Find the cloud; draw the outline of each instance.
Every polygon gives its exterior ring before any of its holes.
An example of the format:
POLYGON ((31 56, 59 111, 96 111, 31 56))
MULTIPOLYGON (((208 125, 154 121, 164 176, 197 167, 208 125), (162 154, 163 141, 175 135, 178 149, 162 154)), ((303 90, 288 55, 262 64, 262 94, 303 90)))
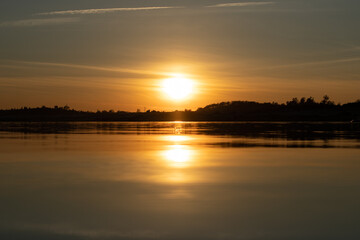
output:
POLYGON ((20 68, 28 65, 54 67, 65 68, 82 69, 96 71, 126 73, 139 74, 144 75, 163 76, 167 76, 165 77, 171 76, 170 73, 162 72, 150 71, 135 69, 124 68, 108 67, 99 66, 87 65, 76 64, 60 63, 48 62, 26 61, 25 61, 3 60, 0 59, 0 67, 5 67, 20 68), (6 62, 11 64, 1 64, 1 62, 6 62))
POLYGON ((170 9, 177 8, 181 8, 179 7, 175 7, 163 6, 161 7, 147 7, 127 8, 113 8, 95 9, 91 9, 75 10, 55 11, 42 13, 36 14, 39 15, 74 15, 81 14, 79 15, 97 14, 101 14, 114 12, 127 11, 136 11, 155 10, 170 9))
POLYGON ((16 27, 29 27, 34 26, 53 25, 67 23, 77 22, 78 20, 78 18, 40 18, 36 19, 29 19, 21 20, 9 21, 1 23, 0 22, 0 26, 5 26, 5 27, 9 26, 16 27))
POLYGON ((274 4, 274 2, 242 2, 238 3, 227 3, 212 5, 206 6, 209 7, 243 7, 252 6, 267 5, 274 4))
POLYGON ((309 67, 314 66, 329 65, 345 63, 358 62, 360 61, 360 57, 355 57, 353 58, 349 58, 335 59, 318 61, 314 61, 298 63, 288 64, 283 65, 279 65, 264 67, 253 69, 251 70, 263 70, 282 69, 286 68, 303 67, 309 67))
POLYGON ((28 27, 35 26, 52 25, 59 24, 76 22, 80 20, 79 18, 71 17, 52 17, 50 16, 63 15, 80 15, 97 14, 101 14, 122 11, 136 11, 155 10, 179 8, 182 7, 175 7, 163 6, 161 7, 149 7, 127 8, 116 8, 94 9, 72 10, 47 12, 34 14, 40 16, 49 16, 49 18, 38 18, 19 20, 12 21, 8 21, 0 23, 0 27, 6 26, 7 27, 11 26, 14 27, 28 27))

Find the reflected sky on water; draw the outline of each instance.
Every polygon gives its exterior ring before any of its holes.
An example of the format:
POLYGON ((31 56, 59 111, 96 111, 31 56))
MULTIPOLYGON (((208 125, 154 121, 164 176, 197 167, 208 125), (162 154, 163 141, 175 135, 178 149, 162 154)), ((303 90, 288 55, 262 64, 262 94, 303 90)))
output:
MULTIPOLYGON (((115 129, 98 133, 99 128, 63 133, 25 133, 21 131, 0 131, 0 239, 202 239, 356 239, 360 237, 358 204, 360 200, 359 143, 358 139, 337 137, 326 139, 305 140, 262 137, 237 135, 201 134, 197 126, 183 128, 183 123, 163 123, 153 123, 159 128, 139 132, 131 130, 140 126, 129 122, 129 132, 123 125, 121 130, 129 133, 124 134, 115 129)), ((205 129, 206 123, 200 126, 205 129)))

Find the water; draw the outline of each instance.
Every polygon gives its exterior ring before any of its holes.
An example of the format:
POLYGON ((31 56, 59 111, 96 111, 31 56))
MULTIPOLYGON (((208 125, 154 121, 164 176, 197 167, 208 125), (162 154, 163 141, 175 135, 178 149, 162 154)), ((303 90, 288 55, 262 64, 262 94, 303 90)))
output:
POLYGON ((317 123, 174 123, 0 123, 0 239, 144 239, 197 239, 360 239, 360 141, 359 126, 346 123, 329 124, 317 123))

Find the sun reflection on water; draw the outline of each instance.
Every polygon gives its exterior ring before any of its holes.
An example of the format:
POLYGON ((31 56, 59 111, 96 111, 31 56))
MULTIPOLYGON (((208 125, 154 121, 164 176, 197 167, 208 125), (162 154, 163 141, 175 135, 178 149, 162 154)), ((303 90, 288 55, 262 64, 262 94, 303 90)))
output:
POLYGON ((185 146, 179 145, 173 145, 170 149, 164 152, 166 159, 173 162, 180 163, 188 162, 190 160, 191 154, 190 150, 185 148, 185 146))
POLYGON ((189 141, 190 139, 190 137, 182 135, 169 135, 171 136, 166 136, 165 140, 176 142, 180 142, 189 141))
MULTIPOLYGON (((175 124, 173 131, 173 135, 168 135, 162 138, 163 141, 165 141, 164 147, 166 148, 161 151, 161 157, 164 161, 168 169, 164 174, 164 180, 166 179, 167 182, 176 183, 176 184, 188 182, 192 178, 187 174, 189 169, 193 163, 194 159, 195 151, 191 144, 192 137, 184 135, 184 131, 183 126, 181 121, 175 124)), ((171 198, 175 198, 184 197, 184 194, 175 194, 171 193, 171 198)))
POLYGON ((171 167, 175 167, 179 168, 188 167, 193 157, 193 151, 190 146, 188 142, 192 139, 188 136, 184 135, 182 124, 177 123, 174 127, 174 135, 169 135, 164 138, 164 140, 168 142, 168 143, 165 150, 163 150, 162 154, 164 159, 169 163, 171 167))
POLYGON ((169 162, 172 167, 187 167, 191 161, 192 159, 192 154, 193 156, 192 150, 190 150, 187 146, 179 145, 171 145, 167 151, 166 149, 163 153, 164 158, 169 162))

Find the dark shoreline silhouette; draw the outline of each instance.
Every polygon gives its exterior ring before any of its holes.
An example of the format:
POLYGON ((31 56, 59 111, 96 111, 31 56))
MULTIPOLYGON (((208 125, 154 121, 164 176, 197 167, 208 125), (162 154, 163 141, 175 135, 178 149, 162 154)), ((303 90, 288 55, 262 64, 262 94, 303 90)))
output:
POLYGON ((294 98, 283 105, 275 102, 271 103, 262 103, 247 101, 239 101, 225 102, 208 105, 195 111, 187 110, 182 111, 164 112, 149 110, 145 112, 134 112, 116 111, 112 110, 108 111, 99 111, 95 112, 74 110, 67 106, 61 107, 56 106, 51 108, 46 106, 35 108, 22 107, 18 109, 0 110, 0 121, 37 122, 55 122, 78 121, 277 121, 349 121, 358 122, 360 115, 360 100, 351 103, 343 104, 334 104, 326 94, 321 102, 316 102, 313 97, 299 99, 294 98))

